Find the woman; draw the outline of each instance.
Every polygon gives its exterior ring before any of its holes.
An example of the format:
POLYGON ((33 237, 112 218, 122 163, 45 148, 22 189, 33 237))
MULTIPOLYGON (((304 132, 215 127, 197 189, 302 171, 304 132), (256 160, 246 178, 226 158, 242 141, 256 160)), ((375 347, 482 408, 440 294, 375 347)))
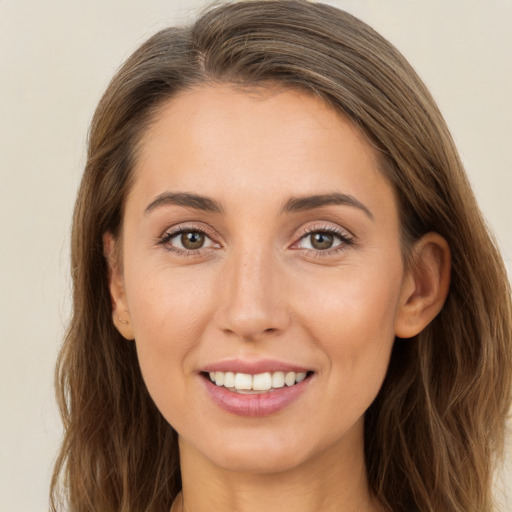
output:
POLYGON ((62 475, 68 509, 102 511, 303 510, 388 511, 492 511, 492 469, 502 451, 505 419, 511 403, 511 296, 503 263, 481 217, 445 123, 428 91, 399 52, 360 20, 324 4, 285 0, 228 4, 206 12, 191 28, 170 28, 155 35, 131 56, 110 84, 97 109, 91 128, 88 159, 75 210, 72 246, 74 314, 59 361, 57 384, 66 433, 53 478, 52 509, 58 510, 58 482, 62 475))

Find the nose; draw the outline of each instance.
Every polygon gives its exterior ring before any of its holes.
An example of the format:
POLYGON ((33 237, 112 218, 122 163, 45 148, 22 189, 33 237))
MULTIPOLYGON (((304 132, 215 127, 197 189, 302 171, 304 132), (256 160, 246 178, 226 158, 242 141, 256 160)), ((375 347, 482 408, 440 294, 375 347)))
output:
POLYGON ((248 251, 235 255, 226 262, 220 285, 221 290, 217 311, 217 319, 219 327, 226 333, 235 335, 246 341, 253 341, 268 335, 277 335, 283 332, 288 326, 290 322, 290 314, 287 310, 283 282, 283 274, 276 257, 271 250, 253 252, 248 251))

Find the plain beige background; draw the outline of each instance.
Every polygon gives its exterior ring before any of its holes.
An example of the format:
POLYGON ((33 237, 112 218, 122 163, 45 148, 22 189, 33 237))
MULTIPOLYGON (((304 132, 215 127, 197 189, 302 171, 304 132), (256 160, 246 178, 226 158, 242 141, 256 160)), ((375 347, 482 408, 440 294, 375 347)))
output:
MULTIPOLYGON (((85 3, 68 0, 0 0, 0 324, 1 328, 0 371, 0 512, 47 511, 47 492, 51 467, 62 431, 53 398, 53 367, 70 308, 70 288, 68 256, 70 216, 84 160, 87 127, 98 99, 117 67, 139 44, 160 27, 192 20, 203 0, 89 0, 85 3)), ((511 169, 512 127, 512 0, 334 0, 330 2, 357 15, 388 37, 410 59, 437 99, 456 140, 482 208, 502 248, 510 272, 512 265, 512 173, 511 169)), ((503 473, 501 488, 509 486, 502 510, 512 512, 512 471, 510 467, 503 473)))

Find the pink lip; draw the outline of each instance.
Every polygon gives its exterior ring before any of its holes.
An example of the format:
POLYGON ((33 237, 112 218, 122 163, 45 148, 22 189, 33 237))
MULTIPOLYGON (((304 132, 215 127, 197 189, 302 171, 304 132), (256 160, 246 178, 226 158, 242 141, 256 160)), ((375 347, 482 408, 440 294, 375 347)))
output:
POLYGON ((279 371, 301 373, 310 371, 311 369, 298 366, 285 362, 267 359, 251 361, 250 360, 234 359, 221 361, 204 366, 200 371, 202 372, 209 373, 215 371, 252 374, 253 375, 268 372, 275 372, 279 371))
POLYGON ((299 399, 307 389, 313 379, 312 377, 307 378, 301 382, 289 387, 287 386, 266 393, 258 394, 243 394, 234 392, 222 386, 217 386, 205 376, 200 376, 210 397, 220 408, 228 412, 239 416, 256 417, 267 416, 279 412, 299 399))

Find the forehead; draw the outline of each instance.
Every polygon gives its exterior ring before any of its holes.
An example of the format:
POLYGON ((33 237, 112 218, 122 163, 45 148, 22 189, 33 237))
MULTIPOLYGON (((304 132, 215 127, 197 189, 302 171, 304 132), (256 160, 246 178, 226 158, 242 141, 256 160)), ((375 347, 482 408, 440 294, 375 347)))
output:
POLYGON ((368 142, 363 134, 347 118, 328 106, 321 99, 302 91, 279 88, 240 90, 224 84, 197 87, 180 94, 163 105, 149 128, 140 141, 135 169, 135 187, 148 199, 168 189, 184 191, 196 191, 209 196, 274 196, 278 193, 296 196, 314 193, 342 192, 363 198, 369 194, 392 193, 391 186, 379 169, 377 152, 368 142))

